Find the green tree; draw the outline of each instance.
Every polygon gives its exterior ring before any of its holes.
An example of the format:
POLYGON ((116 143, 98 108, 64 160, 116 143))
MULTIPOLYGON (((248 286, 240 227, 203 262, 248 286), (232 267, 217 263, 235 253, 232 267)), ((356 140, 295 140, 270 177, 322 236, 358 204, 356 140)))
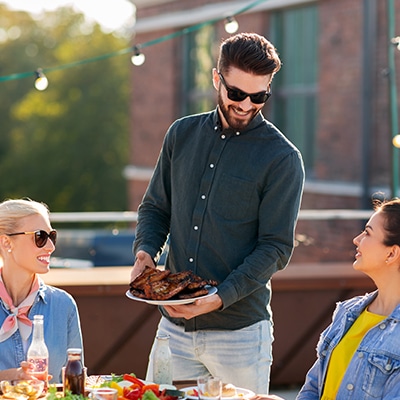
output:
POLYGON ((0 82, 1 89, 0 117, 4 117, 0 143, 0 198, 27 196, 48 203, 52 211, 90 211, 127 210, 127 183, 122 175, 122 171, 128 161, 129 141, 128 123, 129 77, 129 59, 125 56, 111 57, 92 62, 84 62, 100 55, 111 54, 118 50, 129 47, 129 39, 103 33, 98 25, 88 26, 82 15, 74 14, 68 7, 47 14, 43 20, 34 21, 27 13, 14 13, 0 8, 2 27, 19 26, 21 33, 17 40, 8 40, 1 45, 1 58, 7 61, 1 71, 1 76, 42 67, 51 71, 46 75, 50 83, 46 91, 40 92, 33 88, 34 78, 0 82), (68 66, 78 61, 78 65, 68 66))

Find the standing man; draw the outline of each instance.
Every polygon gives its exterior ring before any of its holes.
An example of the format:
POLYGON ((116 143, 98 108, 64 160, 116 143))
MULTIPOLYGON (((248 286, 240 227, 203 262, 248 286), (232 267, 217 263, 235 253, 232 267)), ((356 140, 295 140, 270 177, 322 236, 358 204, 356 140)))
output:
MULTIPOLYGON (((274 46, 262 36, 252 33, 241 33, 227 39, 221 44, 217 67, 212 72, 213 84, 218 93, 218 106, 214 111, 182 118, 174 122, 167 132, 153 176, 138 211, 138 221, 134 246, 135 262, 131 276, 132 280, 148 265, 154 265, 169 235, 170 239, 166 268, 174 272, 190 270, 203 278, 218 281, 217 293, 188 305, 160 306, 162 316, 157 332, 170 335, 170 345, 173 356, 173 379, 193 379, 206 374, 219 376, 226 382, 250 389, 257 393, 268 393, 272 351, 273 331, 270 304, 272 275, 286 266, 292 254, 294 242, 294 232, 300 206, 304 180, 304 168, 300 153, 277 128, 263 117, 261 110, 271 94, 271 84, 274 74, 281 68, 281 62, 274 46)), ((152 379, 152 354, 150 354, 147 379, 152 379)))

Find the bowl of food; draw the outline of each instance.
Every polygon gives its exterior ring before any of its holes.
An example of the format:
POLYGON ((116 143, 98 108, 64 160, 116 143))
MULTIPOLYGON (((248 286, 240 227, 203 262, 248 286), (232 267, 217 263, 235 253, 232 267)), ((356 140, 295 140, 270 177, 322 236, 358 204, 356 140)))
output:
POLYGON ((0 382, 0 387, 3 395, 3 399, 26 400, 34 400, 41 396, 43 392, 44 388, 44 381, 36 380, 5 380, 0 382))

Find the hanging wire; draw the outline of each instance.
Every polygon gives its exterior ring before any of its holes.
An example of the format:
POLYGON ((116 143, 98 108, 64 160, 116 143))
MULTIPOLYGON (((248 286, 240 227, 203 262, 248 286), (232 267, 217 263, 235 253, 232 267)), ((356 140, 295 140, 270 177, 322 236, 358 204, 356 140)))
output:
MULTIPOLYGON (((226 16, 224 16, 194 25, 183 29, 140 44, 114 52, 89 58, 65 64, 52 67, 42 68, 40 69, 43 74, 59 70, 67 69, 82 65, 107 59, 123 55, 132 52, 134 57, 137 50, 152 46, 195 31, 199 30, 204 27, 226 19, 226 16)), ((11 75, 0 76, 0 82, 21 79, 29 77, 37 79, 37 74, 38 68, 34 71, 10 74, 11 75)), ((229 15, 233 17, 247 11, 269 0, 257 0, 241 8, 235 12, 229 15)))

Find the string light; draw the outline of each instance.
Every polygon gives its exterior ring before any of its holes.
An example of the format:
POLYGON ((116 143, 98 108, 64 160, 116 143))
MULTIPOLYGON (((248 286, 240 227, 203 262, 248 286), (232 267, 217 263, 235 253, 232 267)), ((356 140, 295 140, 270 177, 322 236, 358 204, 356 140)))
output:
POLYGON ((44 74, 42 70, 40 68, 35 71, 36 78, 34 84, 36 89, 40 91, 44 91, 48 86, 48 80, 46 76, 44 74))
POLYGON ((142 66, 145 61, 145 56, 140 50, 139 46, 135 46, 134 49, 134 54, 131 58, 131 61, 133 65, 138 66, 142 66))
MULTIPOLYGON (((49 72, 70 68, 81 65, 114 57, 129 53, 133 50, 135 53, 131 58, 132 63, 137 66, 142 65, 145 61, 145 56, 141 53, 140 48, 144 48, 150 46, 196 31, 204 27, 215 23, 222 20, 226 20, 226 24, 232 28, 237 25, 235 30, 226 31, 230 33, 236 32, 238 28, 238 23, 233 16, 229 17, 221 17, 206 21, 160 37, 138 45, 120 50, 111 53, 105 54, 82 60, 75 61, 67 64, 50 67, 46 67, 46 71, 49 72)), ((48 85, 48 81, 46 77, 43 73, 42 69, 38 69, 35 73, 36 77, 35 86, 37 90, 45 90, 48 85)), ((0 76, 0 82, 26 78, 32 76, 32 70, 20 73, 16 73, 9 75, 0 76)), ((238 15, 244 13, 262 3, 263 3, 269 0, 256 0, 236 11, 233 15, 238 15)))
POLYGON ((232 34, 238 31, 239 25, 235 18, 232 16, 230 16, 226 18, 225 25, 225 31, 228 33, 232 34))
POLYGON ((397 147, 395 148, 400 148, 400 134, 398 134, 393 137, 392 142, 393 146, 397 147))
POLYGON ((395 45, 399 51, 400 49, 400 36, 396 36, 398 37, 395 37, 391 39, 391 43, 395 45))

